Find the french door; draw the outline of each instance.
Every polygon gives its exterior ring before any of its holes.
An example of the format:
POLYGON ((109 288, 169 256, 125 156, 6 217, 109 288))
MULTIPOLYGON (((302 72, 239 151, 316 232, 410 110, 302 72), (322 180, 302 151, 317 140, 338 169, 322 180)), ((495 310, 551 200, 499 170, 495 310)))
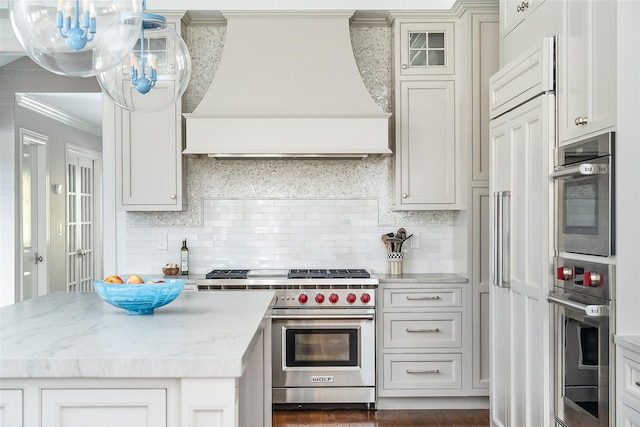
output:
POLYGON ((92 281, 97 277, 101 277, 102 273, 101 234, 101 162, 100 153, 68 144, 66 156, 67 160, 67 203, 66 213, 67 235, 67 264, 66 275, 67 291, 93 291, 92 281))

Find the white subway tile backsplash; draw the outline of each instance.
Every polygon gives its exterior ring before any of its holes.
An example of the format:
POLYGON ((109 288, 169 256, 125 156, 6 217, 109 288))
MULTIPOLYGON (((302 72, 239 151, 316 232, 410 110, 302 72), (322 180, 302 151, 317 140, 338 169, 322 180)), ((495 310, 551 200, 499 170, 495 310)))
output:
MULTIPOLYGON (((203 216, 202 227, 193 226, 145 227, 129 225, 127 236, 128 263, 125 272, 154 273, 166 262, 178 262, 182 237, 187 238, 190 254, 190 273, 203 274, 214 268, 293 268, 297 267, 342 268, 362 267, 378 272, 387 272, 386 250, 380 238, 382 234, 396 231, 399 226, 378 225, 378 200, 371 198, 338 199, 324 198, 294 199, 272 198, 246 199, 204 198, 202 202, 203 216), (157 233, 168 235, 169 250, 155 250, 157 233)), ((439 225, 405 226, 409 234, 419 232, 422 237, 422 247, 418 249, 405 248, 404 272, 452 272, 454 251, 452 224, 439 225)))

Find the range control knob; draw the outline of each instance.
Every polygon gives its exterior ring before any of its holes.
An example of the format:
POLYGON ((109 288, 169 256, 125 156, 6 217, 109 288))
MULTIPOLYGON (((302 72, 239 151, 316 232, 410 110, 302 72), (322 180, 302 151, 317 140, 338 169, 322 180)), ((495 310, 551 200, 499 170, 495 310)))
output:
POLYGON ((307 303, 308 299, 308 296, 305 294, 303 293, 299 295, 298 298, 299 303, 303 304, 307 303))
POLYGON ((347 302, 351 304, 355 303, 357 299, 356 295, 352 293, 349 293, 346 298, 347 302))
POLYGON ((371 296, 367 293, 363 293, 360 298, 361 302, 367 304, 365 303, 369 303, 371 299, 371 296))
POLYGON ((601 285, 602 283, 602 276, 600 273, 594 272, 585 272, 583 276, 583 280, 584 286, 592 287, 596 287, 601 285))
POLYGON ((315 297, 315 301, 319 304, 323 303, 325 299, 324 295, 321 293, 317 293, 315 297))
POLYGON ((565 281, 574 279, 574 272, 573 268, 569 267, 558 267, 557 270, 557 279, 560 280, 565 281))
POLYGON ((329 295, 329 301, 333 304, 337 303, 339 299, 339 296, 337 294, 333 293, 329 295))

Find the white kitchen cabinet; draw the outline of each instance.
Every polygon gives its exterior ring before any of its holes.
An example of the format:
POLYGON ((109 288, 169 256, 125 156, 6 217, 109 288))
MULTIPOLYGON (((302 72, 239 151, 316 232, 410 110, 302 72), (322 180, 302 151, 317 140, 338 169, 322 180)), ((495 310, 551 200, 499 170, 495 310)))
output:
POLYGON ((558 92, 560 145, 571 142, 586 135, 595 133, 615 125, 616 84, 615 79, 616 49, 616 2, 596 0, 571 0, 563 3, 563 30, 558 39, 558 71, 559 77, 558 92))
POLYGON ((6 427, 23 426, 23 389, 0 389, 0 427, 6 427))
POLYGON ((96 426, 109 426, 124 425, 133 427, 160 426, 167 426, 167 398, 165 389, 52 389, 44 388, 41 392, 43 426, 75 427, 96 426))
POLYGON ((455 209, 460 206, 460 182, 459 175, 460 155, 456 135, 456 103, 455 80, 435 80, 433 81, 400 81, 399 86, 398 107, 396 113, 397 136, 396 143, 396 186, 395 209, 424 209, 428 210, 455 209))
POLYGON ((640 353, 634 351, 629 347, 618 344, 616 354, 616 380, 617 384, 616 425, 620 427, 640 427, 640 353))
POLYGON ((551 210, 552 186, 549 178, 552 166, 551 155, 555 144, 553 115, 555 102, 553 95, 542 95, 492 121, 490 193, 493 199, 490 208, 492 236, 503 230, 503 251, 498 253, 496 237, 491 239, 491 260, 493 285, 490 286, 491 416, 492 426, 545 426, 550 424, 550 340, 549 309, 545 297, 549 291, 552 253, 551 246, 551 210), (494 227, 496 216, 500 211, 504 221, 494 227), (502 211, 496 201, 503 203, 502 211))
POLYGON ((541 5, 546 0, 501 0, 500 3, 502 35, 503 38, 507 36, 541 5))
POLYGON ((459 102, 460 96, 456 72, 456 63, 458 56, 455 34, 457 23, 454 14, 412 15, 393 15, 393 72, 395 125, 394 196, 394 210, 446 210, 459 209, 462 205, 460 190, 460 173, 459 102))
POLYGON ((468 314, 467 290, 459 284, 419 283, 383 283, 379 289, 382 299, 378 323, 380 341, 379 356, 382 371, 379 379, 378 396, 383 397, 413 397, 466 396, 463 386, 463 353, 469 350, 464 341, 466 335, 465 324, 468 314))
MULTIPOLYGON (((110 111, 105 115, 104 126, 113 126, 116 151, 116 197, 118 209, 129 211, 181 211, 186 209, 186 164, 182 154, 184 139, 183 99, 158 112, 131 112, 111 104, 110 111)), ((150 92, 144 95, 144 100, 151 105, 160 102, 167 97, 167 91, 172 91, 177 82, 166 78, 173 66, 167 61, 160 60, 158 67, 165 66, 165 70, 159 69, 163 77, 150 92)), ((166 43, 157 43, 167 52, 155 51, 156 56, 169 58, 173 56, 169 51, 172 47, 166 43)), ((167 17, 167 24, 172 25, 180 31, 181 25, 180 19, 167 17)), ((135 90, 128 81, 128 76, 123 76, 123 81, 131 90, 135 90)))

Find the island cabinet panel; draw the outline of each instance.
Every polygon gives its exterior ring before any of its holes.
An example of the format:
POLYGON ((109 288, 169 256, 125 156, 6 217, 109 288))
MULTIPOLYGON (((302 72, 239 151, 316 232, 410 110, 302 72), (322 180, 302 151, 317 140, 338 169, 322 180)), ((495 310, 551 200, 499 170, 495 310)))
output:
POLYGON ((0 389, 0 427, 23 426, 23 390, 19 389, 0 389))
POLYGON ((128 426, 132 427, 161 426, 167 426, 167 389, 42 389, 42 414, 43 426, 71 427, 102 426, 128 426))

